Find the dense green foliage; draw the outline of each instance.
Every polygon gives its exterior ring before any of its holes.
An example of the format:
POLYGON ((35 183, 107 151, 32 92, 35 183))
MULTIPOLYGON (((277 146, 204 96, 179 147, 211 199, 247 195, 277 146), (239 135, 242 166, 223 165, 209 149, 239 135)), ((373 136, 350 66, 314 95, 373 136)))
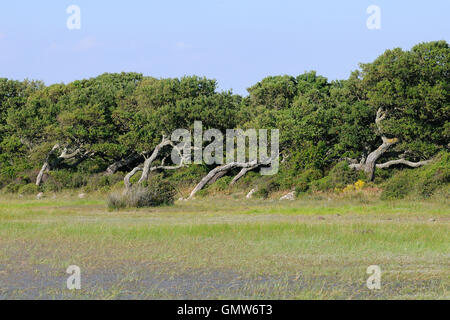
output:
MULTIPOLYGON (((135 73, 105 74, 91 79, 47 86, 40 82, 0 79, 0 188, 8 192, 32 193, 38 191, 57 191, 67 188, 101 188, 120 183, 125 173, 144 160, 141 154, 151 152, 161 140, 161 136, 179 128, 192 130, 195 120, 203 122, 204 129, 215 128, 223 131, 234 128, 276 128, 280 130, 281 170, 277 176, 269 178, 252 177, 261 179, 260 196, 264 197, 274 190, 296 188, 297 193, 338 188, 362 178, 361 174, 350 169, 342 161, 348 158, 359 159, 378 148, 381 143, 381 135, 399 139, 399 143, 382 156, 383 162, 401 157, 413 161, 428 160, 440 152, 448 152, 450 131, 450 76, 449 72, 450 49, 446 41, 418 44, 409 51, 398 49, 388 50, 373 62, 364 64, 346 80, 331 82, 312 71, 298 76, 269 76, 248 89, 249 95, 244 97, 228 92, 217 92, 217 81, 194 76, 177 79, 156 79, 135 73), (136 162, 123 167, 112 177, 104 177, 103 173, 111 164, 132 155, 136 156, 136 162), (77 150, 84 156, 65 162, 50 151, 57 144, 71 152, 77 150), (45 159, 53 169, 45 175, 45 183, 39 188, 32 186, 45 159), (388 113, 380 131, 374 121, 379 107, 388 113)), ((164 173, 173 184, 182 185, 196 183, 208 170, 210 166, 202 165, 164 173)), ((400 174, 393 183, 401 184, 404 179, 400 174)), ((391 191, 386 191, 385 198, 392 198, 391 191)), ((387 189, 397 188, 388 184, 387 189)))
POLYGON ((447 186, 450 182, 450 153, 444 153, 439 155, 433 163, 428 166, 421 168, 412 170, 412 169, 403 170, 397 173, 385 183, 381 197, 383 199, 401 199, 409 196, 417 198, 428 198, 434 194, 439 188, 447 186))

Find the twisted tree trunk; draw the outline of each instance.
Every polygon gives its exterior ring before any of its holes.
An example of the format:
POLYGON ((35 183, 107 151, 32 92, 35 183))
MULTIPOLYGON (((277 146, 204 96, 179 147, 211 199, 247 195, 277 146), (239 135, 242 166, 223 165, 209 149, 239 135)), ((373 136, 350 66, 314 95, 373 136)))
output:
POLYGON ((124 179, 124 185, 127 192, 132 186, 130 179, 138 172, 142 171, 142 174, 137 184, 141 184, 146 181, 147 181, 150 173, 157 170, 175 170, 184 167, 188 159, 186 158, 191 155, 182 154, 181 150, 170 140, 163 136, 162 142, 156 146, 151 156, 147 158, 142 166, 135 167, 132 171, 127 174, 124 179), (167 166, 164 164, 166 159, 164 158, 160 166, 151 167, 152 164, 156 159, 163 148, 168 145, 172 146, 174 150, 179 154, 180 163, 173 166, 167 166))
POLYGON ((376 168, 384 169, 397 164, 402 164, 407 165, 414 168, 422 166, 428 164, 431 160, 416 162, 408 161, 402 158, 401 159, 389 161, 383 164, 376 164, 379 158, 385 154, 391 146, 396 144, 399 140, 396 138, 388 138, 382 133, 381 122, 386 118, 386 114, 381 107, 377 112, 375 123, 376 123, 378 131, 381 136, 383 143, 374 151, 370 153, 367 157, 362 159, 360 163, 357 163, 357 160, 353 159, 347 159, 351 163, 349 167, 359 170, 364 170, 370 180, 374 180, 375 172, 376 168))
MULTIPOLYGON (((95 154, 94 152, 86 151, 82 148, 78 148, 74 151, 69 153, 68 148, 64 148, 60 155, 58 157, 58 162, 56 166, 58 166, 60 162, 77 158, 78 161, 71 165, 75 167, 84 160, 90 156, 92 156, 95 154)), ((43 176, 46 172, 48 172, 52 169, 49 160, 53 153, 57 150, 61 148, 59 144, 56 144, 48 154, 44 163, 36 179, 36 185, 39 186, 41 185, 43 176)))
POLYGON ((246 174, 250 171, 252 171, 262 165, 260 164, 256 164, 256 165, 244 168, 236 175, 230 183, 230 186, 234 185, 238 180, 239 180, 246 174))
POLYGON ((148 180, 149 173, 151 172, 151 166, 153 162, 157 157, 162 148, 163 148, 168 145, 172 145, 173 143, 164 136, 163 137, 162 142, 156 146, 151 156, 145 160, 142 170, 143 171, 141 177, 138 182, 140 184, 144 183, 143 182, 148 180))
MULTIPOLYGON (((398 142, 398 139, 394 138, 395 139, 389 139, 383 136, 382 138, 383 142, 384 143, 375 150, 368 155, 362 168, 367 175, 370 180, 374 179, 375 170, 377 161, 390 147, 398 142)), ((355 166, 362 166, 359 164, 355 166)))
POLYGON ((188 198, 188 200, 193 198, 194 197, 196 193, 203 189, 209 182, 211 180, 218 174, 223 172, 227 172, 235 168, 247 168, 255 166, 257 164, 257 160, 253 160, 255 161, 245 163, 235 162, 230 163, 220 166, 217 167, 212 170, 201 180, 193 190, 188 198))
POLYGON ((44 163, 36 179, 36 186, 40 186, 42 182, 43 175, 51 169, 50 166, 49 161, 50 157, 56 150, 60 148, 59 144, 56 144, 51 150, 48 154, 44 163))
POLYGON ((138 154, 132 154, 132 155, 118 161, 110 165, 107 169, 105 173, 106 175, 110 175, 114 174, 122 168, 126 167, 132 164, 142 158, 142 155, 138 154))
POLYGON ((130 189, 132 185, 130 181, 131 178, 138 172, 143 170, 142 167, 136 167, 124 177, 124 181, 125 189, 128 190, 130 189))

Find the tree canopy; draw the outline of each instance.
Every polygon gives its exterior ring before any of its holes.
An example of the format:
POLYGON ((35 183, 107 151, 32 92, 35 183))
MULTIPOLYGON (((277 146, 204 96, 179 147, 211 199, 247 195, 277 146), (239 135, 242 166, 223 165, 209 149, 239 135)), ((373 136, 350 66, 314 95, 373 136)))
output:
POLYGON ((104 74, 95 78, 47 86, 39 81, 19 81, 0 79, 0 186, 3 187, 26 175, 33 181, 41 168, 46 172, 63 168, 90 174, 121 171, 126 173, 147 159, 161 142, 161 138, 179 128, 193 130, 194 121, 202 121, 205 129, 259 128, 280 130, 281 174, 287 178, 300 175, 306 170, 314 169, 324 174, 342 160, 348 161, 352 168, 364 170, 372 179, 376 168, 422 165, 442 150, 448 151, 450 130, 449 69, 450 50, 447 41, 438 41, 418 44, 408 51, 399 48, 388 50, 372 62, 363 64, 345 80, 330 81, 312 71, 296 76, 270 76, 250 87, 245 97, 228 92, 218 92, 216 80, 192 76, 175 79, 158 79, 135 73, 104 74))

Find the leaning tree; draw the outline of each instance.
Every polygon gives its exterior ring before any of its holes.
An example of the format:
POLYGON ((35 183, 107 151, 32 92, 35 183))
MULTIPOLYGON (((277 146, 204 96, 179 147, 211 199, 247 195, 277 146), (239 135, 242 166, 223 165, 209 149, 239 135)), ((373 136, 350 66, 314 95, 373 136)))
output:
POLYGON ((126 159, 137 157, 137 165, 124 177, 124 184, 128 191, 132 186, 131 178, 140 172, 137 184, 143 184, 148 180, 150 172, 161 170, 174 170, 191 164, 191 153, 195 150, 190 141, 182 141, 174 143, 171 139, 171 134, 178 129, 186 129, 192 133, 194 121, 202 121, 203 129, 215 128, 221 131, 236 127, 236 119, 239 103, 239 97, 229 92, 216 93, 217 82, 214 80, 192 76, 179 79, 162 79, 146 78, 139 85, 128 103, 118 108, 114 114, 115 121, 118 126, 128 128, 118 137, 118 141, 130 151, 122 163, 127 163, 126 159), (178 163, 170 163, 172 153, 177 154, 178 163), (186 143, 185 146, 180 147, 180 143, 186 143))
POLYGON ((450 102, 449 98, 450 86, 450 51, 448 43, 443 41, 418 44, 409 51, 404 51, 400 49, 388 50, 372 63, 362 64, 356 86, 363 94, 358 98, 372 110, 374 132, 378 138, 377 145, 367 145, 365 154, 360 161, 350 159, 352 168, 365 171, 370 179, 374 179, 375 168, 388 168, 395 165, 405 165, 411 167, 418 167, 429 163, 431 157, 440 150, 448 148, 450 129, 449 121, 450 115, 450 102))
MULTIPOLYGON (((59 168, 63 165, 71 167, 75 167, 87 159, 95 160, 99 167, 108 167, 108 172, 114 173, 116 167, 120 168, 119 162, 123 154, 127 154, 128 150, 118 140, 122 128, 113 121, 113 114, 124 97, 131 95, 135 88, 142 79, 142 75, 134 73, 123 73, 119 74, 104 74, 95 78, 72 82, 67 85, 56 85, 49 87, 47 94, 28 108, 32 110, 40 110, 44 105, 49 111, 44 113, 43 119, 51 117, 44 130, 33 130, 33 132, 41 134, 47 146, 46 157, 36 180, 36 185, 40 185, 44 174, 53 169, 59 168)), ((41 121, 38 116, 24 117, 33 123, 41 121)), ((25 128, 34 127, 29 125, 25 128)))

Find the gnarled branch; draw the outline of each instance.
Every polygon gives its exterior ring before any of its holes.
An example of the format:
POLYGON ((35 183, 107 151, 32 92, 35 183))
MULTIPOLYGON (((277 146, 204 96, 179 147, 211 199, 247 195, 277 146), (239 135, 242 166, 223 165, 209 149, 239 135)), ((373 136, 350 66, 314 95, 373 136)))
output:
POLYGON ((232 162, 215 168, 208 173, 197 185, 193 190, 188 198, 188 200, 193 198, 197 192, 201 190, 213 179, 218 175, 222 174, 222 176, 231 170, 237 168, 242 168, 239 174, 232 180, 236 181, 248 172, 256 168, 261 166, 265 166, 271 163, 275 159, 272 157, 260 162, 255 160, 248 162, 232 162))
POLYGON ((363 158, 360 163, 357 163, 352 159, 350 166, 351 168, 359 170, 364 170, 368 176, 370 180, 373 180, 375 172, 376 164, 377 160, 393 145, 399 142, 398 138, 388 138, 384 135, 382 130, 381 123, 386 117, 386 113, 382 108, 378 108, 375 121, 378 133, 381 135, 382 140, 382 144, 374 151, 368 154, 367 158, 363 158))
POLYGON ((235 168, 246 168, 251 167, 257 164, 257 160, 253 160, 255 161, 245 163, 237 162, 233 162, 220 166, 217 167, 212 170, 201 180, 193 190, 188 198, 188 200, 193 198, 197 192, 201 190, 207 185, 209 181, 215 177, 218 173, 223 172, 227 172, 235 168))
POLYGON ((141 167, 136 167, 124 177, 124 181, 125 189, 128 190, 130 189, 132 185, 131 184, 130 179, 138 172, 142 171, 144 169, 141 167))
POLYGON ((39 186, 41 185, 43 176, 46 171, 47 173, 50 169, 49 159, 52 154, 58 149, 60 148, 59 144, 56 144, 51 150, 48 154, 44 163, 36 179, 36 185, 39 186))
POLYGON ((153 162, 157 157, 158 156, 161 149, 168 145, 173 145, 172 141, 163 136, 162 141, 161 143, 156 146, 151 156, 145 160, 142 170, 143 172, 138 182, 140 184, 148 180, 149 173, 151 172, 151 166, 153 162))
POLYGON ((183 155, 180 149, 170 140, 163 136, 162 142, 156 146, 151 156, 145 160, 143 166, 139 166, 135 168, 129 173, 125 176, 124 181, 125 186, 126 190, 130 189, 132 185, 130 180, 136 173, 141 171, 143 172, 138 182, 140 184, 148 180, 149 173, 158 170, 175 170, 181 168, 185 166, 188 160, 188 155, 183 155), (165 163, 166 158, 163 159, 160 166, 151 167, 151 165, 158 156, 160 152, 164 147, 169 145, 172 146, 174 150, 178 153, 180 159, 180 163, 173 166, 166 166, 165 163))
POLYGON ((105 175, 111 175, 115 173, 122 168, 130 165, 142 158, 142 155, 138 154, 133 154, 112 164, 108 167, 105 173, 107 174, 105 175))
POLYGON ((239 180, 246 174, 250 171, 252 171, 262 165, 260 164, 256 164, 256 165, 246 168, 242 168, 242 169, 233 179, 230 183, 230 186, 234 185, 238 180, 239 180))
POLYGON ((431 160, 428 160, 416 162, 412 162, 402 158, 403 159, 392 160, 382 164, 377 164, 376 167, 377 168, 383 169, 388 168, 391 166, 401 164, 406 165, 413 168, 417 168, 428 164, 431 163, 431 160))
POLYGON ((66 148, 64 148, 62 152, 59 156, 60 160, 61 159, 67 160, 72 159, 78 156, 82 151, 82 149, 80 148, 76 149, 74 152, 70 153, 68 153, 68 149, 66 148))

